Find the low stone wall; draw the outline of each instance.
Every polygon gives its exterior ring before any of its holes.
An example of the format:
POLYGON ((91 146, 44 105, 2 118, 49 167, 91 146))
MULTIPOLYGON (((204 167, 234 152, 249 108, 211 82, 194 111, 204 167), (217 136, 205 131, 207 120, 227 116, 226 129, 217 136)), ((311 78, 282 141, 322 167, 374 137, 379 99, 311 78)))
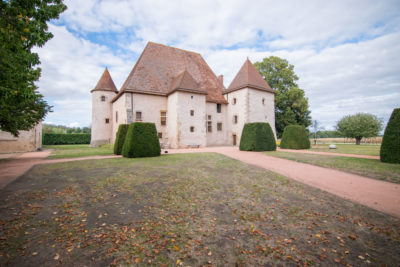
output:
POLYGON ((26 152, 35 151, 42 147, 42 124, 40 123, 29 131, 20 131, 19 137, 15 137, 7 132, 0 131, 0 153, 5 153, 26 152))

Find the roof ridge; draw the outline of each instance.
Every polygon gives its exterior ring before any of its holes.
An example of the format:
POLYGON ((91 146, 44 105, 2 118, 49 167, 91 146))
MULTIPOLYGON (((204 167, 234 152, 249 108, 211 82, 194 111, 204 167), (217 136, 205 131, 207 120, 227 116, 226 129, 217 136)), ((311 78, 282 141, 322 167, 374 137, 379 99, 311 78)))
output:
POLYGON ((201 55, 200 53, 189 50, 184 49, 172 46, 170 46, 163 44, 150 41, 149 41, 146 46, 150 44, 152 44, 161 46, 170 48, 180 50, 185 52, 192 53, 197 55, 201 55))

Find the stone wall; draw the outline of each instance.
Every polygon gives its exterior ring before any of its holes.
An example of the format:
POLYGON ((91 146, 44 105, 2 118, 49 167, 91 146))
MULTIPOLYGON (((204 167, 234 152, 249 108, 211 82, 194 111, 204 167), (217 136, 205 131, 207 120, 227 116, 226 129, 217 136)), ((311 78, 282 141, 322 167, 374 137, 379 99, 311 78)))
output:
POLYGON ((106 143, 110 143, 112 139, 113 121, 111 101, 116 95, 115 92, 99 91, 93 91, 92 94, 92 116, 91 139, 91 146, 97 146, 106 143), (100 100, 102 96, 105 96, 105 101, 100 100), (110 120, 106 123, 106 119, 110 120))
POLYGON ((221 111, 219 114, 217 111, 217 103, 206 102, 206 120, 205 124, 207 128, 207 146, 228 145, 228 130, 229 126, 227 122, 228 114, 228 105, 224 104, 221 104, 221 111), (212 130, 210 133, 208 130, 208 116, 211 116, 211 124, 212 130), (218 130, 217 126, 218 122, 222 124, 222 130, 218 130))
POLYGON ((19 137, 15 137, 7 132, 0 131, 0 153, 5 153, 24 152, 35 151, 42 147, 42 124, 41 122, 29 131, 20 131, 19 137))

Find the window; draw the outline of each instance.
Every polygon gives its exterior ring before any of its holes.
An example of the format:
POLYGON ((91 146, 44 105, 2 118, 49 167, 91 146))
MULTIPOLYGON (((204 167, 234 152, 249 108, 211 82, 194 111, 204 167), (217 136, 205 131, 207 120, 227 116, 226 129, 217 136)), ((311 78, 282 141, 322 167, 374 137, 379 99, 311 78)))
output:
POLYGON ((135 121, 142 121, 142 112, 138 111, 136 113, 136 117, 135 121))
POLYGON ((193 99, 193 95, 191 95, 191 99, 193 99))
POLYGON ((160 131, 158 134, 158 138, 161 139, 162 139, 162 133, 160 131))
POLYGON ((237 124, 238 122, 238 116, 236 115, 234 115, 234 123, 237 124))
POLYGON ((106 99, 106 97, 105 96, 101 96, 101 100, 103 103, 106 99))
POLYGON ((207 123, 207 132, 212 132, 212 123, 213 122, 209 121, 207 123))
POLYGON ((190 132, 194 132, 194 126, 191 126, 190 128, 190 132))
POLYGON ((237 101, 236 98, 233 98, 233 105, 235 105, 237 101))
POLYGON ((106 118, 105 121, 106 124, 110 123, 109 122, 109 118, 106 118))
POLYGON ((116 122, 118 122, 118 111, 116 111, 116 116, 115 114, 116 122))
POLYGON ((265 105, 265 98, 262 98, 262 104, 265 105))
POLYGON ((217 104, 217 113, 221 113, 221 104, 217 104))
POLYGON ((217 124, 217 131, 222 131, 222 124, 223 123, 219 122, 217 124))
POLYGON ((165 111, 160 111, 160 121, 162 126, 165 126, 166 124, 167 118, 166 114, 168 113, 165 111))
POLYGON ((193 116, 194 116, 194 110, 190 110, 190 115, 193 116))
POLYGON ((212 122, 211 118, 212 119, 211 115, 208 115, 207 118, 208 118, 207 123, 207 132, 212 132, 212 122))

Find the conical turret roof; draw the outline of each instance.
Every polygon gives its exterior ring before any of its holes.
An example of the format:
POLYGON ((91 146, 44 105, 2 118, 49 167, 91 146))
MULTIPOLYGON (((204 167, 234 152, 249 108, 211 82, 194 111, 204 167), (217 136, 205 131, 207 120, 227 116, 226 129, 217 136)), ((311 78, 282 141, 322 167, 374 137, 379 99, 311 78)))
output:
POLYGON ((275 92, 268 84, 263 78, 248 58, 247 59, 227 89, 222 93, 227 93, 247 87, 251 88, 270 92, 275 94, 275 92))
POLYGON ((96 86, 91 92, 96 91, 106 91, 117 92, 117 89, 115 85, 107 68, 106 68, 103 73, 96 86))

